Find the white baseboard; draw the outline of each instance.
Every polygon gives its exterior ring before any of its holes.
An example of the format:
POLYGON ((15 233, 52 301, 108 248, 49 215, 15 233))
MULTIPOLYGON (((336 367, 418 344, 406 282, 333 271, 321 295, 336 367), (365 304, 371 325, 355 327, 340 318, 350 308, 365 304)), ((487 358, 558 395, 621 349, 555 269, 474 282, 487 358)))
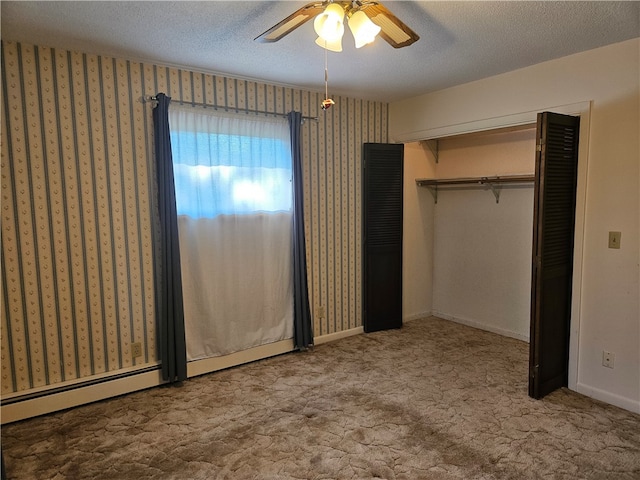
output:
POLYGON ((433 311, 432 315, 442 319, 451 321, 482 330, 488 331, 494 333, 504 336, 517 339, 529 343, 529 335, 523 335, 516 332, 485 324, 477 321, 454 316, 438 311, 433 311))
MULTIPOLYGON (((593 387, 580 383, 576 385, 575 391, 586 396, 629 411, 640 414, 640 400, 637 400, 621 396, 593 387)), ((495 333, 527 342, 529 342, 529 337, 506 330, 489 326, 479 322, 449 315, 438 311, 433 311, 432 315, 440 318, 495 333)))
POLYGON ((364 333, 363 326, 354 328, 338 332, 322 335, 314 338, 314 345, 318 345, 338 340, 344 338, 364 333))
POLYGON ((576 387, 577 392, 586 396, 618 407, 635 413, 640 414, 640 400, 620 396, 603 390, 580 383, 578 383, 576 387))
POLYGON ((432 316, 434 314, 430 311, 424 311, 426 312, 417 313, 409 315, 403 317, 403 322, 408 322, 410 321, 422 319, 432 316))
POLYGON ((187 365, 187 374, 188 378, 228 368, 266 358, 290 352, 294 350, 294 342, 292 338, 272 343, 259 346, 226 355, 191 361, 187 365))
MULTIPOLYGON (((358 327, 347 330, 319 336, 314 338, 314 345, 318 345, 330 342, 351 336, 362 334, 365 332, 362 326, 358 327)), ((403 317, 403 322, 407 322, 426 318, 432 315, 430 311, 428 312, 423 312, 403 317)))

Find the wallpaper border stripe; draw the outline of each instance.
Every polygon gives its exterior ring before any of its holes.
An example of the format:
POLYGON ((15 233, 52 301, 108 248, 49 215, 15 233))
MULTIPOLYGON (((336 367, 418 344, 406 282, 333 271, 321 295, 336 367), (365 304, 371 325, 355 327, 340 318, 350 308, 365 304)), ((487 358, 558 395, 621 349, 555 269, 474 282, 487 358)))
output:
MULTIPOLYGON (((22 115, 25 151, 26 157, 30 160, 31 156, 30 147, 28 139, 30 138, 27 119, 26 102, 22 104, 22 115)), ((29 326, 28 310, 25 297, 23 299, 24 330, 26 345, 31 345, 31 336, 29 326)), ((20 91, 24 92, 25 85, 22 52, 22 48, 20 45, 17 50, 19 65, 20 91)), ((28 375, 30 389, 34 387, 33 374, 33 364, 32 360, 31 349, 27 347, 26 351, 28 375)), ((22 283, 22 290, 26 292, 26 286, 24 282, 25 277, 23 269, 23 263, 24 257, 21 247, 18 256, 18 262, 22 267, 20 272, 22 283)), ((18 221, 19 215, 16 215, 16 232, 20 240, 22 237, 20 226, 18 221)), ((32 188, 29 184, 29 198, 32 199, 32 188)), ((13 194, 16 195, 16 186, 14 182, 13 187, 13 194)), ((17 197, 14 196, 15 205, 18 205, 17 197)), ((31 214, 33 218, 34 209, 32 207, 31 214)), ((18 240, 17 245, 22 244, 18 240)))
MULTIPOLYGON (((68 76, 69 81, 70 115, 72 127, 74 158, 77 164, 79 157, 79 149, 76 111, 75 104, 75 92, 73 80, 73 71, 72 54, 68 50, 67 54, 68 76)), ((73 341, 75 357, 76 378, 81 377, 80 353, 78 337, 79 325, 76 308, 71 308, 73 329, 73 341)), ((67 257, 69 264, 69 294, 72 307, 76 305, 76 294, 74 284, 74 263, 72 259, 71 242, 66 241, 67 257)), ((69 218, 69 205, 67 199, 67 193, 69 190, 66 186, 66 179, 63 198, 64 204, 65 220, 69 218)), ((84 236, 84 229, 81 229, 80 235, 82 251, 86 251, 86 240, 84 236)), ((82 206, 82 192, 79 188, 77 192, 79 205, 82 206)), ((81 225, 83 222, 83 210, 81 207, 78 213, 81 225)), ((88 308, 89 308, 88 290, 85 294, 88 308)), ((63 156, 62 165, 65 165, 63 156)), ((79 185, 79 177, 77 177, 78 184, 79 185)))
MULTIPOLYGON (((8 293, 9 285, 7 277, 6 255, 3 248, 3 252, 0 256, 2 278, 4 311, 6 316, 7 322, 11 319, 8 293)), ((2 128, 3 132, 4 144, 7 146, 8 152, 12 152, 12 139, 8 132, 11 130, 11 126, 9 110, 9 105, 5 103, 3 106, 4 120, 2 128)), ((4 43, 0 53, 0 59, 3 96, 8 101, 7 83, 4 49, 4 43)), ((15 359, 13 354, 9 354, 9 359, 11 378, 11 382, 13 391, 17 391, 17 380, 15 359)), ((7 328, 3 337, 7 339, 8 343, 8 347, 11 351, 14 344, 12 328, 7 328)), ((15 188, 12 188, 13 208, 13 217, 17 220, 17 202, 15 196, 15 188)), ((3 246, 6 237, 6 231, 2 228, 1 235, 3 246)), ((13 163, 10 153, 9 154, 9 164, 13 163)), ((11 182, 13 183, 14 176, 10 174, 11 182)), ((17 256, 21 258, 19 250, 17 256)), ((16 242, 19 249, 19 242, 16 242)), ((14 222, 14 232, 16 227, 14 222)))
MULTIPOLYGON (((66 191, 65 184, 64 153, 62 135, 62 130, 58 128, 57 130, 58 159, 60 171, 59 179, 62 193, 61 198, 62 208, 66 219, 67 206, 65 193, 66 191)), ((66 359, 63 337, 62 325, 58 322, 58 338, 60 357, 60 373, 62 381, 66 380, 67 376, 65 357, 66 359)), ((56 60, 57 56, 55 49, 51 49, 51 66, 53 89, 54 93, 59 91, 57 66, 56 60)), ((56 118, 61 118, 60 101, 58 95, 53 95, 54 109, 56 118)), ((57 276, 59 261, 55 254, 55 249, 52 244, 54 270, 55 274, 54 281, 58 286, 57 276)), ((67 255, 69 252, 69 242, 64 242, 66 247, 67 255)), ((61 312, 58 304, 57 312, 59 316, 61 312)), ((51 227, 52 235, 55 230, 51 223, 51 227)), ((50 214, 52 224, 54 216, 50 214)), ((68 286, 72 278, 68 278, 68 286)))
MULTIPOLYGON (((39 130, 41 151, 42 171, 44 172, 46 200, 51 198, 50 187, 49 165, 46 146, 46 130, 44 124, 44 112, 42 108, 38 109, 39 130)), ((50 384, 49 359, 51 354, 49 350, 47 339, 48 334, 45 314, 43 294, 38 296, 40 311, 40 317, 42 341, 42 347, 44 374, 45 381, 50 384)), ((40 292, 44 291, 43 284, 42 271, 46 267, 40 268, 40 255, 36 252, 40 252, 39 243, 36 243, 38 235, 36 231, 37 225, 37 220, 34 209, 33 215, 34 243, 38 283, 40 292)), ((39 51, 37 45, 34 49, 34 58, 36 78, 36 88, 38 92, 43 92, 39 51)), ((48 214, 47 222, 49 235, 53 236, 50 202, 45 200, 46 208, 48 214)), ((50 259, 55 256, 53 246, 53 242, 50 241, 48 251, 50 259)), ((54 295, 55 309, 59 319, 59 312, 58 295, 54 295)), ((55 278, 56 272, 55 263, 53 263, 52 274, 55 278)), ((41 262, 46 262, 46 256, 41 262)), ((35 193, 35 187, 32 191, 35 193)), ((56 281, 53 285, 57 285, 56 281)))

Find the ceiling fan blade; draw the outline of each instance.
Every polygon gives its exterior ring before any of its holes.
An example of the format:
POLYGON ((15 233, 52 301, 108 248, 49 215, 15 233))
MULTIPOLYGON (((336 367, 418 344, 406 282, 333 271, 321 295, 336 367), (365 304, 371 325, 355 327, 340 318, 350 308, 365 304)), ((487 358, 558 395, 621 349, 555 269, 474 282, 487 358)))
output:
POLYGON ((266 43, 276 42, 289 33, 320 13, 324 10, 328 2, 325 1, 321 2, 312 2, 302 7, 272 27, 254 39, 256 41, 266 43))
POLYGON ((364 11, 374 24, 378 25, 381 29, 379 35, 386 41, 395 48, 400 48, 409 46, 421 38, 411 29, 380 3, 374 1, 370 2, 362 1, 360 9, 364 11))

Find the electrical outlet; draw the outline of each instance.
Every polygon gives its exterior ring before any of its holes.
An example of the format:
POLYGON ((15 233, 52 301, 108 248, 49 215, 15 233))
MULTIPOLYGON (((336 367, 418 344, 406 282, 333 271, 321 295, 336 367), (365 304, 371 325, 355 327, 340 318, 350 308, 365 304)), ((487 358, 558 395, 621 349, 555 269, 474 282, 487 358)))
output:
POLYGON ((325 317, 325 310, 324 306, 319 306, 318 309, 318 316, 321 320, 322 319, 325 317))
POLYGON ((602 365, 608 368, 612 368, 613 370, 614 366, 615 354, 611 352, 604 350, 603 349, 602 364, 602 365))
POLYGON ((131 350, 132 358, 136 358, 142 356, 142 346, 140 342, 136 342, 131 344, 131 350))

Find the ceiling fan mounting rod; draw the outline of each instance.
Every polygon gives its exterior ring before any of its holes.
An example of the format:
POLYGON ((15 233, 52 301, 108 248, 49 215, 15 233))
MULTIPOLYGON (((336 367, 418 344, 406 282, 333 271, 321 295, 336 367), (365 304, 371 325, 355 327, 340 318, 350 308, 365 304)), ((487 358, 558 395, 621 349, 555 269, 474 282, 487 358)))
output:
POLYGON ((374 6, 379 4, 379 2, 373 1, 349 0, 329 0, 323 3, 324 6, 334 3, 339 5, 344 9, 345 15, 349 18, 356 12, 360 10, 364 10, 370 6, 374 6))

